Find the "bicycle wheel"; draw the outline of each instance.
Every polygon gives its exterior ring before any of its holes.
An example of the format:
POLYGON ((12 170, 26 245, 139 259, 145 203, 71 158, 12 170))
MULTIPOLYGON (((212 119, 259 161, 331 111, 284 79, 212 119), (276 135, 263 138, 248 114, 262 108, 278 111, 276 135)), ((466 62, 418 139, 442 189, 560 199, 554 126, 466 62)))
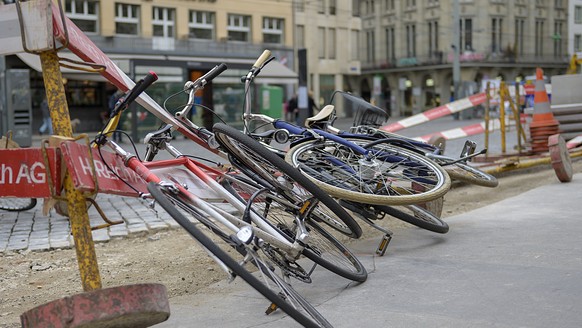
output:
POLYGON ((438 164, 442 166, 452 179, 481 186, 494 188, 498 186, 498 182, 497 178, 466 163, 462 162, 457 162, 453 164, 448 164, 454 161, 454 159, 444 156, 430 154, 429 157, 438 164))
POLYGON ((225 151, 236 160, 234 165, 240 165, 251 178, 260 183, 265 182, 271 187, 280 195, 297 204, 309 205, 311 209, 327 214, 319 217, 328 220, 332 228, 335 223, 341 222, 345 226, 344 233, 352 238, 359 238, 362 233, 361 227, 336 201, 310 181, 303 176, 300 172, 293 168, 281 158, 263 147, 255 140, 239 131, 225 124, 217 123, 213 128, 216 139, 225 151), (317 204, 308 204, 308 202, 317 202, 317 204))
POLYGON ((270 301, 302 325, 309 327, 332 327, 330 323, 307 301, 286 282, 284 278, 279 276, 271 263, 261 255, 255 252, 253 245, 247 245, 241 242, 237 242, 237 238, 212 223, 208 226, 209 221, 202 217, 200 212, 193 207, 179 193, 175 193, 154 183, 148 183, 148 189, 152 196, 162 208, 166 211, 194 238, 220 261, 230 269, 234 275, 241 278, 270 301), (196 220, 201 222, 210 229, 204 233, 198 226, 183 214, 184 212, 196 220), (220 240, 216 242, 206 235, 208 233, 218 236, 220 240), (238 252, 227 252, 231 248, 235 248, 238 252), (232 257, 238 255, 238 261, 232 257), (249 270, 247 265, 254 266, 249 270), (254 276, 259 274, 259 278, 254 276))
MULTIPOLYGON (((363 265, 349 249, 329 232, 321 227, 317 222, 323 222, 327 223, 326 218, 330 210, 324 204, 319 204, 316 208, 304 215, 302 221, 306 228, 309 236, 302 253, 306 257, 315 263, 345 278, 359 282, 364 282, 367 278, 367 272, 363 265)), ((263 188, 255 182, 240 175, 224 175, 222 183, 224 187, 232 193, 240 197, 246 202, 250 202, 253 210, 287 237, 289 241, 293 241, 298 232, 299 227, 296 218, 301 217, 299 205, 293 204, 279 195, 263 188), (263 193, 257 193, 260 189, 263 193)))
POLYGON ((371 205, 351 202, 349 201, 342 201, 341 204, 366 219, 373 220, 379 220, 384 219, 385 215, 389 215, 395 218, 429 231, 443 234, 449 232, 449 225, 429 211, 415 205, 405 205, 406 211, 391 206, 381 205, 371 205))
MULTIPOLYGON (((362 282, 367 279, 367 273, 363 265, 349 249, 329 232, 322 228, 317 222, 327 222, 325 217, 329 216, 325 205, 321 205, 309 213, 303 221, 309 233, 309 239, 303 252, 307 258, 329 270, 347 279, 362 282)), ((252 208, 274 226, 286 235, 291 242, 295 236, 298 228, 296 218, 300 207, 290 203, 276 194, 264 194, 260 197, 252 198, 252 208)), ((250 201, 248 196, 255 193, 261 187, 241 176, 231 176, 227 175, 224 180, 236 195, 246 195, 245 200, 250 201)))
POLYGON ((37 203, 37 199, 33 198, 26 198, 4 197, 0 197, 0 210, 13 211, 24 211, 29 210, 35 207, 37 203))
POLYGON ((443 196, 450 187, 450 179, 447 173, 438 165, 424 156, 390 144, 381 140, 371 141, 365 138, 348 137, 344 139, 366 149, 367 154, 356 153, 352 148, 330 140, 310 140, 299 144, 291 148, 286 155, 286 161, 298 169, 325 191, 337 198, 366 204, 385 205, 405 205, 423 203, 443 196))

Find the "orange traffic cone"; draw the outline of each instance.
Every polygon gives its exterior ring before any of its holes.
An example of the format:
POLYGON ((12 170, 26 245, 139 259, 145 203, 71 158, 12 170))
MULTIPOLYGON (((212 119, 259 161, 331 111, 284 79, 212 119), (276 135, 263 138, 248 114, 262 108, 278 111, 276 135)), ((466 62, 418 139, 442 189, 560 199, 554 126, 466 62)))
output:
POLYGON ((535 153, 545 152, 549 150, 547 142, 549 136, 559 133, 559 123, 551 112, 549 99, 545 87, 545 83, 543 79, 543 72, 541 68, 536 68, 536 76, 534 96, 534 111, 532 117, 532 121, 530 124, 530 131, 532 150, 535 153))

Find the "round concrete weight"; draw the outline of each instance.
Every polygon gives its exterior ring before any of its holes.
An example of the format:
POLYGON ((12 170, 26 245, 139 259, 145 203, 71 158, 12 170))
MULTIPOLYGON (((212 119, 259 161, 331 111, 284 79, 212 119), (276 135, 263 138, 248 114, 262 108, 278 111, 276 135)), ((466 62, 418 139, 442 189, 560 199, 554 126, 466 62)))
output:
MULTIPOLYGON (((444 197, 441 197, 434 200, 425 203, 417 204, 421 207, 429 211, 433 214, 439 218, 441 218, 444 201, 444 197)), ((415 212, 415 216, 418 217, 416 214, 415 212)))
POLYGON ((445 149, 446 145, 446 140, 443 136, 437 135, 432 135, 428 141, 428 144, 435 146, 441 149, 441 153, 444 154, 445 149))
POLYGON ((50 302, 39 306, 21 314, 22 327, 49 328, 71 328, 75 327, 92 328, 135 327, 148 327, 167 320, 170 314, 168 298, 165 286, 160 284, 136 284, 97 290, 74 295, 50 302))
POLYGON ((548 144, 550 155, 552 167, 553 167, 558 178, 562 182, 568 182, 572 180, 573 172, 571 158, 567 149, 565 141, 560 134, 554 134, 548 138, 548 144))

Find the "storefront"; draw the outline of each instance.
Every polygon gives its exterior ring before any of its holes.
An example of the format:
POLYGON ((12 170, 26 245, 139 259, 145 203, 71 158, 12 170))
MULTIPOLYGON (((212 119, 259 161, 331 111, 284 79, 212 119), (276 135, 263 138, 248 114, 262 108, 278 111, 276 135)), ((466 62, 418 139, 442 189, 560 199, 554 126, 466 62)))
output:
MULTIPOLYGON (((198 125, 211 127, 213 123, 221 121, 234 126, 240 127, 245 92, 241 77, 246 74, 254 61, 252 59, 206 58, 146 55, 142 56, 115 54, 110 56, 120 69, 135 80, 139 79, 150 71, 155 71, 159 78, 157 82, 148 89, 147 93, 165 109, 172 113, 183 108, 186 104, 188 97, 182 90, 185 82, 199 77, 221 62, 225 62, 229 69, 208 84, 197 97, 195 106, 192 111, 192 121, 198 125)), ((109 110, 108 99, 115 93, 116 88, 97 73, 91 73, 63 68, 62 71, 71 119, 77 119, 83 123, 77 127, 76 132, 88 132, 97 131, 101 128, 109 110)), ((283 117, 283 104, 297 86, 297 74, 280 62, 271 61, 261 72, 255 82, 252 108, 279 117, 283 117)), ((120 127, 134 137, 142 137, 148 132, 159 127, 160 121, 151 113, 137 105, 122 118, 120 127)), ((32 68, 31 81, 33 112, 35 117, 40 117, 40 103, 44 91, 40 61, 37 56, 28 54, 19 54, 15 61, 23 66, 32 68)), ((71 53, 61 53, 62 57, 79 60, 71 53)), ((37 131, 41 122, 35 122, 33 131, 37 131)))

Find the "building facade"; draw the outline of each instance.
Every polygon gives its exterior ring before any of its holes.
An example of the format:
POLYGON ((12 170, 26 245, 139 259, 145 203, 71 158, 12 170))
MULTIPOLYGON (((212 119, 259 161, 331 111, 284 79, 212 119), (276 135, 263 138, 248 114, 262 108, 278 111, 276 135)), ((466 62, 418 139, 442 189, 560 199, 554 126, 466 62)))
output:
POLYGON ((568 17, 568 53, 572 54, 582 52, 582 0, 569 0, 568 10, 570 14, 568 17))
MULTIPOLYGON (((359 76, 361 72, 360 62, 361 50, 359 46, 361 35, 361 20, 359 16, 359 0, 294 0, 295 42, 296 49, 307 49, 307 86, 313 93, 318 107, 328 104, 331 96, 335 90, 341 90, 357 92, 357 86, 351 84, 355 77, 359 76)), ((344 113, 342 108, 338 108, 338 115, 343 116, 351 114, 344 113)))
POLYGON ((398 0, 360 0, 360 13, 362 20, 362 30, 360 44, 362 56, 362 74, 355 82, 364 97, 372 99, 385 108, 394 116, 410 115, 477 92, 485 80, 503 80, 507 83, 520 82, 535 74, 535 67, 542 67, 547 77, 565 72, 570 54, 568 48, 568 2, 564 0, 398 0), (459 60, 460 69, 459 94, 454 96, 453 73, 455 28, 458 28, 459 60), (459 22, 453 20, 454 10, 458 10, 459 22))
MULTIPOLYGON (((161 104, 169 96, 180 91, 187 80, 193 80, 223 61, 230 67, 203 90, 198 101, 214 111, 215 115, 199 107, 192 119, 203 125, 211 126, 212 122, 221 120, 238 125, 242 114, 244 92, 240 77, 245 74, 265 48, 271 50, 276 59, 265 68, 257 80, 257 89, 254 106, 258 111, 267 105, 278 108, 270 113, 282 113, 284 100, 293 92, 297 79, 294 69, 292 2, 282 0, 254 0, 247 2, 229 0, 62 0, 64 12, 94 43, 131 77, 137 80, 151 70, 158 74, 159 80, 147 92, 161 104)), ((103 80, 99 75, 63 70, 66 83, 67 98, 72 118, 79 118, 83 123, 78 132, 95 131, 101 127, 103 116, 107 114, 109 96, 115 92, 113 86, 103 80)), ((42 99, 43 85, 39 64, 27 54, 7 57, 8 68, 25 67, 37 68, 31 72, 32 100, 35 115, 42 99)), ((123 127, 141 135, 159 124, 151 114, 138 110, 134 118, 127 118, 123 127)), ((168 110, 177 110, 187 98, 177 96, 165 104, 168 110)), ((62 51, 61 56, 66 58, 70 55, 62 51)))

